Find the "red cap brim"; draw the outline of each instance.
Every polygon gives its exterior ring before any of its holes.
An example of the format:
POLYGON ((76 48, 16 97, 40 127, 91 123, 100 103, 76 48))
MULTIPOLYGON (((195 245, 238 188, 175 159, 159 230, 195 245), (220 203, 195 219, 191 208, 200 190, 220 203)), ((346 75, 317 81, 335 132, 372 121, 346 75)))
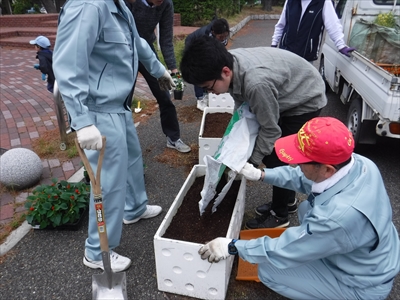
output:
POLYGON ((283 162, 290 164, 297 164, 310 162, 313 161, 304 155, 299 148, 297 141, 298 137, 298 134, 293 134, 288 136, 279 138, 275 143, 275 151, 279 159, 283 162))

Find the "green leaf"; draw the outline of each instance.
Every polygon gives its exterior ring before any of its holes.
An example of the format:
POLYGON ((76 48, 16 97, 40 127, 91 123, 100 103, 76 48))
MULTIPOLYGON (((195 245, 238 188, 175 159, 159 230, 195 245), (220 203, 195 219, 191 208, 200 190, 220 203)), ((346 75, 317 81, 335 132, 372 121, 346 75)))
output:
POLYGON ((84 208, 87 206, 85 203, 77 203, 76 207, 79 209, 84 208))
POLYGON ((61 202, 60 208, 64 210, 68 209, 68 207, 66 203, 64 201, 62 204, 61 202))
POLYGON ((68 215, 64 215, 62 219, 62 224, 65 224, 69 222, 70 218, 68 215))
POLYGON ((40 228, 42 229, 46 228, 49 224, 49 222, 45 219, 43 219, 40 223, 40 228))
POLYGON ((59 215, 55 215, 54 220, 53 222, 55 226, 59 226, 61 221, 61 214, 57 214, 59 215))
POLYGON ((43 208, 46 210, 51 210, 52 205, 48 202, 44 202, 46 203, 43 203, 43 208))
POLYGON ((31 224, 34 217, 33 215, 28 215, 27 214, 26 219, 29 224, 31 224))

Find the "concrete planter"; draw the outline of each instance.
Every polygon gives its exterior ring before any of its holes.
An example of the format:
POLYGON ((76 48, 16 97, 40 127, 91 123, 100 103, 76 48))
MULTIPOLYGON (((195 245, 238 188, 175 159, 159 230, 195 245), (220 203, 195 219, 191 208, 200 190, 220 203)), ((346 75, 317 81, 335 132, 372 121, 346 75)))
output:
MULTIPOLYGON (((158 289, 161 291, 193 297, 201 299, 224 299, 226 295, 227 290, 234 257, 231 257, 218 263, 211 264, 206 260, 202 260, 198 252, 202 244, 164 238, 162 237, 166 231, 186 195, 196 178, 205 175, 206 167, 202 165, 195 165, 181 188, 154 237, 154 242, 156 265, 158 289)), ((246 179, 242 178, 236 202, 226 235, 229 238, 238 238, 243 218, 245 202, 246 179)))

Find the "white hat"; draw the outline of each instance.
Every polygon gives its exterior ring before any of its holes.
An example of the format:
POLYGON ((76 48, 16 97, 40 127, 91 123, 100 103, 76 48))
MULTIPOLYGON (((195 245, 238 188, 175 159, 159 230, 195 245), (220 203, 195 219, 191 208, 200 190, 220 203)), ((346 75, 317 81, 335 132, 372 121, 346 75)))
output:
POLYGON ((44 36, 38 36, 35 40, 31 40, 29 43, 33 45, 37 45, 43 48, 47 48, 51 46, 50 42, 48 38, 44 36))

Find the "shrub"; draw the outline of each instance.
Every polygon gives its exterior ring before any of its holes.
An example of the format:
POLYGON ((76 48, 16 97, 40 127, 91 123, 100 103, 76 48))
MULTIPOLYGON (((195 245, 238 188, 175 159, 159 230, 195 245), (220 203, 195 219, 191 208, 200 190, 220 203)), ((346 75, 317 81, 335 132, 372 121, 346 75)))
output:
POLYGON ((49 226, 54 227, 69 223, 74 223, 79 220, 82 212, 89 204, 89 199, 90 187, 83 182, 75 183, 71 183, 64 180, 60 181, 54 177, 51 185, 40 185, 33 190, 32 195, 28 196, 24 206, 28 211, 26 218, 27 222, 32 225, 40 225, 40 228, 43 229, 49 226))

